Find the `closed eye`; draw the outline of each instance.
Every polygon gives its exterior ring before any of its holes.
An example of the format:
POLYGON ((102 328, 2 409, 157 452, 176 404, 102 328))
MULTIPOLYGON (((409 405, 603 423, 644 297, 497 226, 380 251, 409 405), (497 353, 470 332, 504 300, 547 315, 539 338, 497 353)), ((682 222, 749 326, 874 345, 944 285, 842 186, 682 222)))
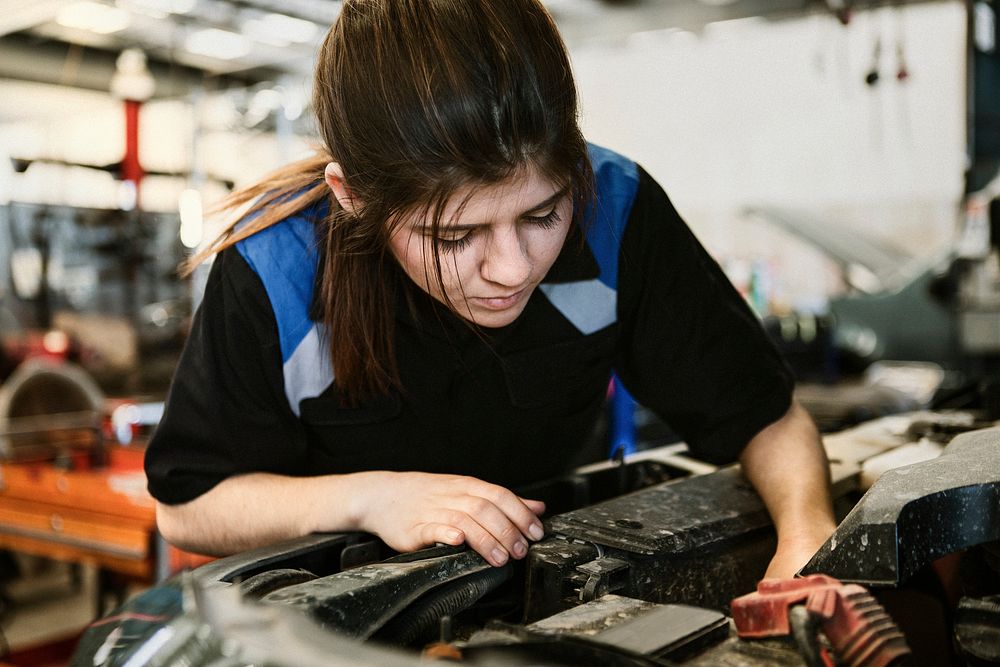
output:
MULTIPOLYGON (((562 220, 556 204, 566 193, 565 187, 562 191, 555 193, 553 197, 539 205, 536 209, 546 205, 552 205, 552 209, 544 215, 538 216, 524 214, 520 220, 543 229, 551 229, 557 227, 562 220)), ((435 240, 441 252, 453 253, 462 251, 472 243, 473 235, 480 227, 473 226, 465 230, 443 231, 451 236, 446 237, 438 236, 435 240)))
POLYGON ((471 229, 458 236, 454 236, 450 238, 444 238, 438 237, 436 240, 441 250, 448 253, 458 252, 466 248, 472 241, 472 235, 475 230, 471 229))
POLYGON ((550 212, 543 216, 525 216, 524 220, 530 223, 538 226, 544 229, 549 229, 555 227, 562 220, 557 209, 553 208, 550 212))

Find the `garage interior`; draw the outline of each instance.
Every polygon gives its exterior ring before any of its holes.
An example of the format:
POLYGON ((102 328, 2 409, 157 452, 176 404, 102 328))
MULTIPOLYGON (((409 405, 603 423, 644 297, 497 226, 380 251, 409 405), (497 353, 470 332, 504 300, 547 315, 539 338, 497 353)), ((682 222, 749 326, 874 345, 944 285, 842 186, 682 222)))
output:
MULTIPOLYGON (((588 140, 632 157, 662 184, 681 215, 755 312, 798 379, 796 396, 819 426, 831 465, 842 540, 859 540, 856 552, 826 545, 804 571, 869 586, 908 640, 914 664, 998 664, 1000 657, 1000 437, 988 431, 1000 418, 1000 35, 996 0, 544 0, 568 46, 579 90, 581 126, 588 140), (884 529, 891 568, 864 548, 884 529), (851 512, 864 496, 875 510, 851 512)), ((254 615, 236 598, 210 592, 240 588, 254 600, 281 600, 279 586, 262 581, 261 553, 219 560, 178 550, 159 537, 142 462, 207 280, 208 264, 183 277, 177 268, 222 228, 212 204, 274 169, 309 154, 317 139, 310 95, 317 49, 343 3, 334 0, 0 0, 0 665, 146 664, 134 654, 97 658, 113 613, 149 614, 149 595, 167 583, 204 604, 201 622, 173 628, 194 647, 201 626, 226 638, 200 652, 146 655, 151 664, 409 664, 415 653, 378 651, 396 626, 358 614, 342 626, 319 610, 349 603, 335 595, 305 610, 327 627, 371 642, 342 644, 282 610, 254 615), (254 632, 286 648, 269 653, 258 645, 240 658, 225 652, 226 641, 255 646, 254 632)), ((831 635, 811 658, 787 638, 744 647, 731 629, 733 589, 751 593, 774 540, 760 502, 731 472, 688 457, 669 426, 618 392, 598 433, 609 459, 548 487, 552 531, 564 540, 533 547, 526 570, 540 591, 523 605, 533 638, 504 625, 488 626, 509 645, 581 631, 586 619, 567 617, 566 593, 595 613, 635 620, 603 643, 619 652, 587 654, 569 640, 533 657, 468 644, 464 657, 476 664, 829 664, 831 635), (725 500, 712 518, 669 515, 646 523, 691 539, 676 555, 663 537, 606 535, 592 549, 590 506, 610 507, 623 530, 660 495, 705 492, 666 480, 696 483, 704 475, 725 500), (714 610, 673 644, 638 639, 692 622, 673 602, 714 610), (635 588, 647 571, 699 582, 696 597, 674 585, 635 588), (723 663, 723 649, 745 662, 723 663)), ((285 568, 313 568, 313 576, 332 576, 389 557, 377 543, 353 536, 305 539, 287 548, 285 568)), ((392 594, 357 591, 370 609, 391 606, 392 594)), ((466 554, 440 553, 454 567, 480 578, 466 554)), ((450 616, 431 633, 451 646, 450 616)))

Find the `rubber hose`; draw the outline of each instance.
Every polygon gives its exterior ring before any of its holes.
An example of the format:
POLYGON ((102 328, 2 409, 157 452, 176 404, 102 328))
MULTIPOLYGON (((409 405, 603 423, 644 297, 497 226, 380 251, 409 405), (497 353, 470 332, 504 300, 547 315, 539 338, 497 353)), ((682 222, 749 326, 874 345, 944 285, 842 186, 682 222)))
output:
POLYGON ((372 637, 378 640, 401 645, 408 645, 426 636, 432 632, 442 617, 452 615, 469 607, 483 596, 510 578, 512 570, 509 566, 500 568, 492 567, 480 573, 462 578, 427 594, 386 624, 372 637))
POLYGON ((276 569, 266 571, 253 576, 240 583, 240 591, 243 596, 255 599, 259 599, 272 592, 288 586, 306 582, 317 578, 315 574, 303 569, 276 569))

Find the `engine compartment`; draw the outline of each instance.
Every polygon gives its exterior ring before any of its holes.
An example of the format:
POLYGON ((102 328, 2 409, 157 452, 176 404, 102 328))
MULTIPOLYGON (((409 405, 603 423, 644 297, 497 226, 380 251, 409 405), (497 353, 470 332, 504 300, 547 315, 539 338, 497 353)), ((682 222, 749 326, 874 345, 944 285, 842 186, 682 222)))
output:
MULTIPOLYGON (((135 599, 87 631, 73 662, 82 665, 182 664, 197 665, 250 664, 413 664, 430 657, 480 664, 582 665, 721 664, 807 664, 791 638, 740 640, 729 617, 731 600, 754 589, 774 551, 775 534, 762 502, 735 465, 716 469, 685 457, 683 445, 672 445, 584 468, 530 489, 553 509, 545 520, 546 538, 531 546, 527 558, 496 569, 465 547, 438 547, 396 555, 373 536, 355 533, 314 535, 219 560, 168 581, 135 599)), ((955 644, 965 660, 989 659, 991 639, 1000 638, 1000 623, 994 601, 1000 592, 1000 429, 985 429, 973 414, 920 412, 880 419, 825 438, 841 526, 801 573, 821 572, 870 586, 892 616, 916 604, 937 605, 956 621, 943 630, 898 622, 909 640, 947 633, 937 644, 955 644), (946 554, 962 554, 960 603, 953 605, 946 590, 924 584, 946 554), (910 447, 919 461, 895 466, 864 493, 865 466, 910 447), (915 584, 922 588, 915 597, 905 590, 915 584)))

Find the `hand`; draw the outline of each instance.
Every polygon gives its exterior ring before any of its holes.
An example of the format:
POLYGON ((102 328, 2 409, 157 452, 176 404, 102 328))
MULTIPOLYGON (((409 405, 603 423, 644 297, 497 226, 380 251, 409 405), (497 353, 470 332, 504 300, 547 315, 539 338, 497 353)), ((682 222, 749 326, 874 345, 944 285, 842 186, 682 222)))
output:
POLYGON ((510 556, 519 559, 527 554, 528 541, 543 538, 543 528, 538 516, 546 510, 543 502, 521 498, 505 488, 470 477, 451 475, 419 473, 380 472, 360 473, 367 478, 359 505, 358 522, 359 529, 376 534, 391 547, 399 551, 410 551, 439 542, 454 545, 464 542, 496 567, 505 564, 510 556))

